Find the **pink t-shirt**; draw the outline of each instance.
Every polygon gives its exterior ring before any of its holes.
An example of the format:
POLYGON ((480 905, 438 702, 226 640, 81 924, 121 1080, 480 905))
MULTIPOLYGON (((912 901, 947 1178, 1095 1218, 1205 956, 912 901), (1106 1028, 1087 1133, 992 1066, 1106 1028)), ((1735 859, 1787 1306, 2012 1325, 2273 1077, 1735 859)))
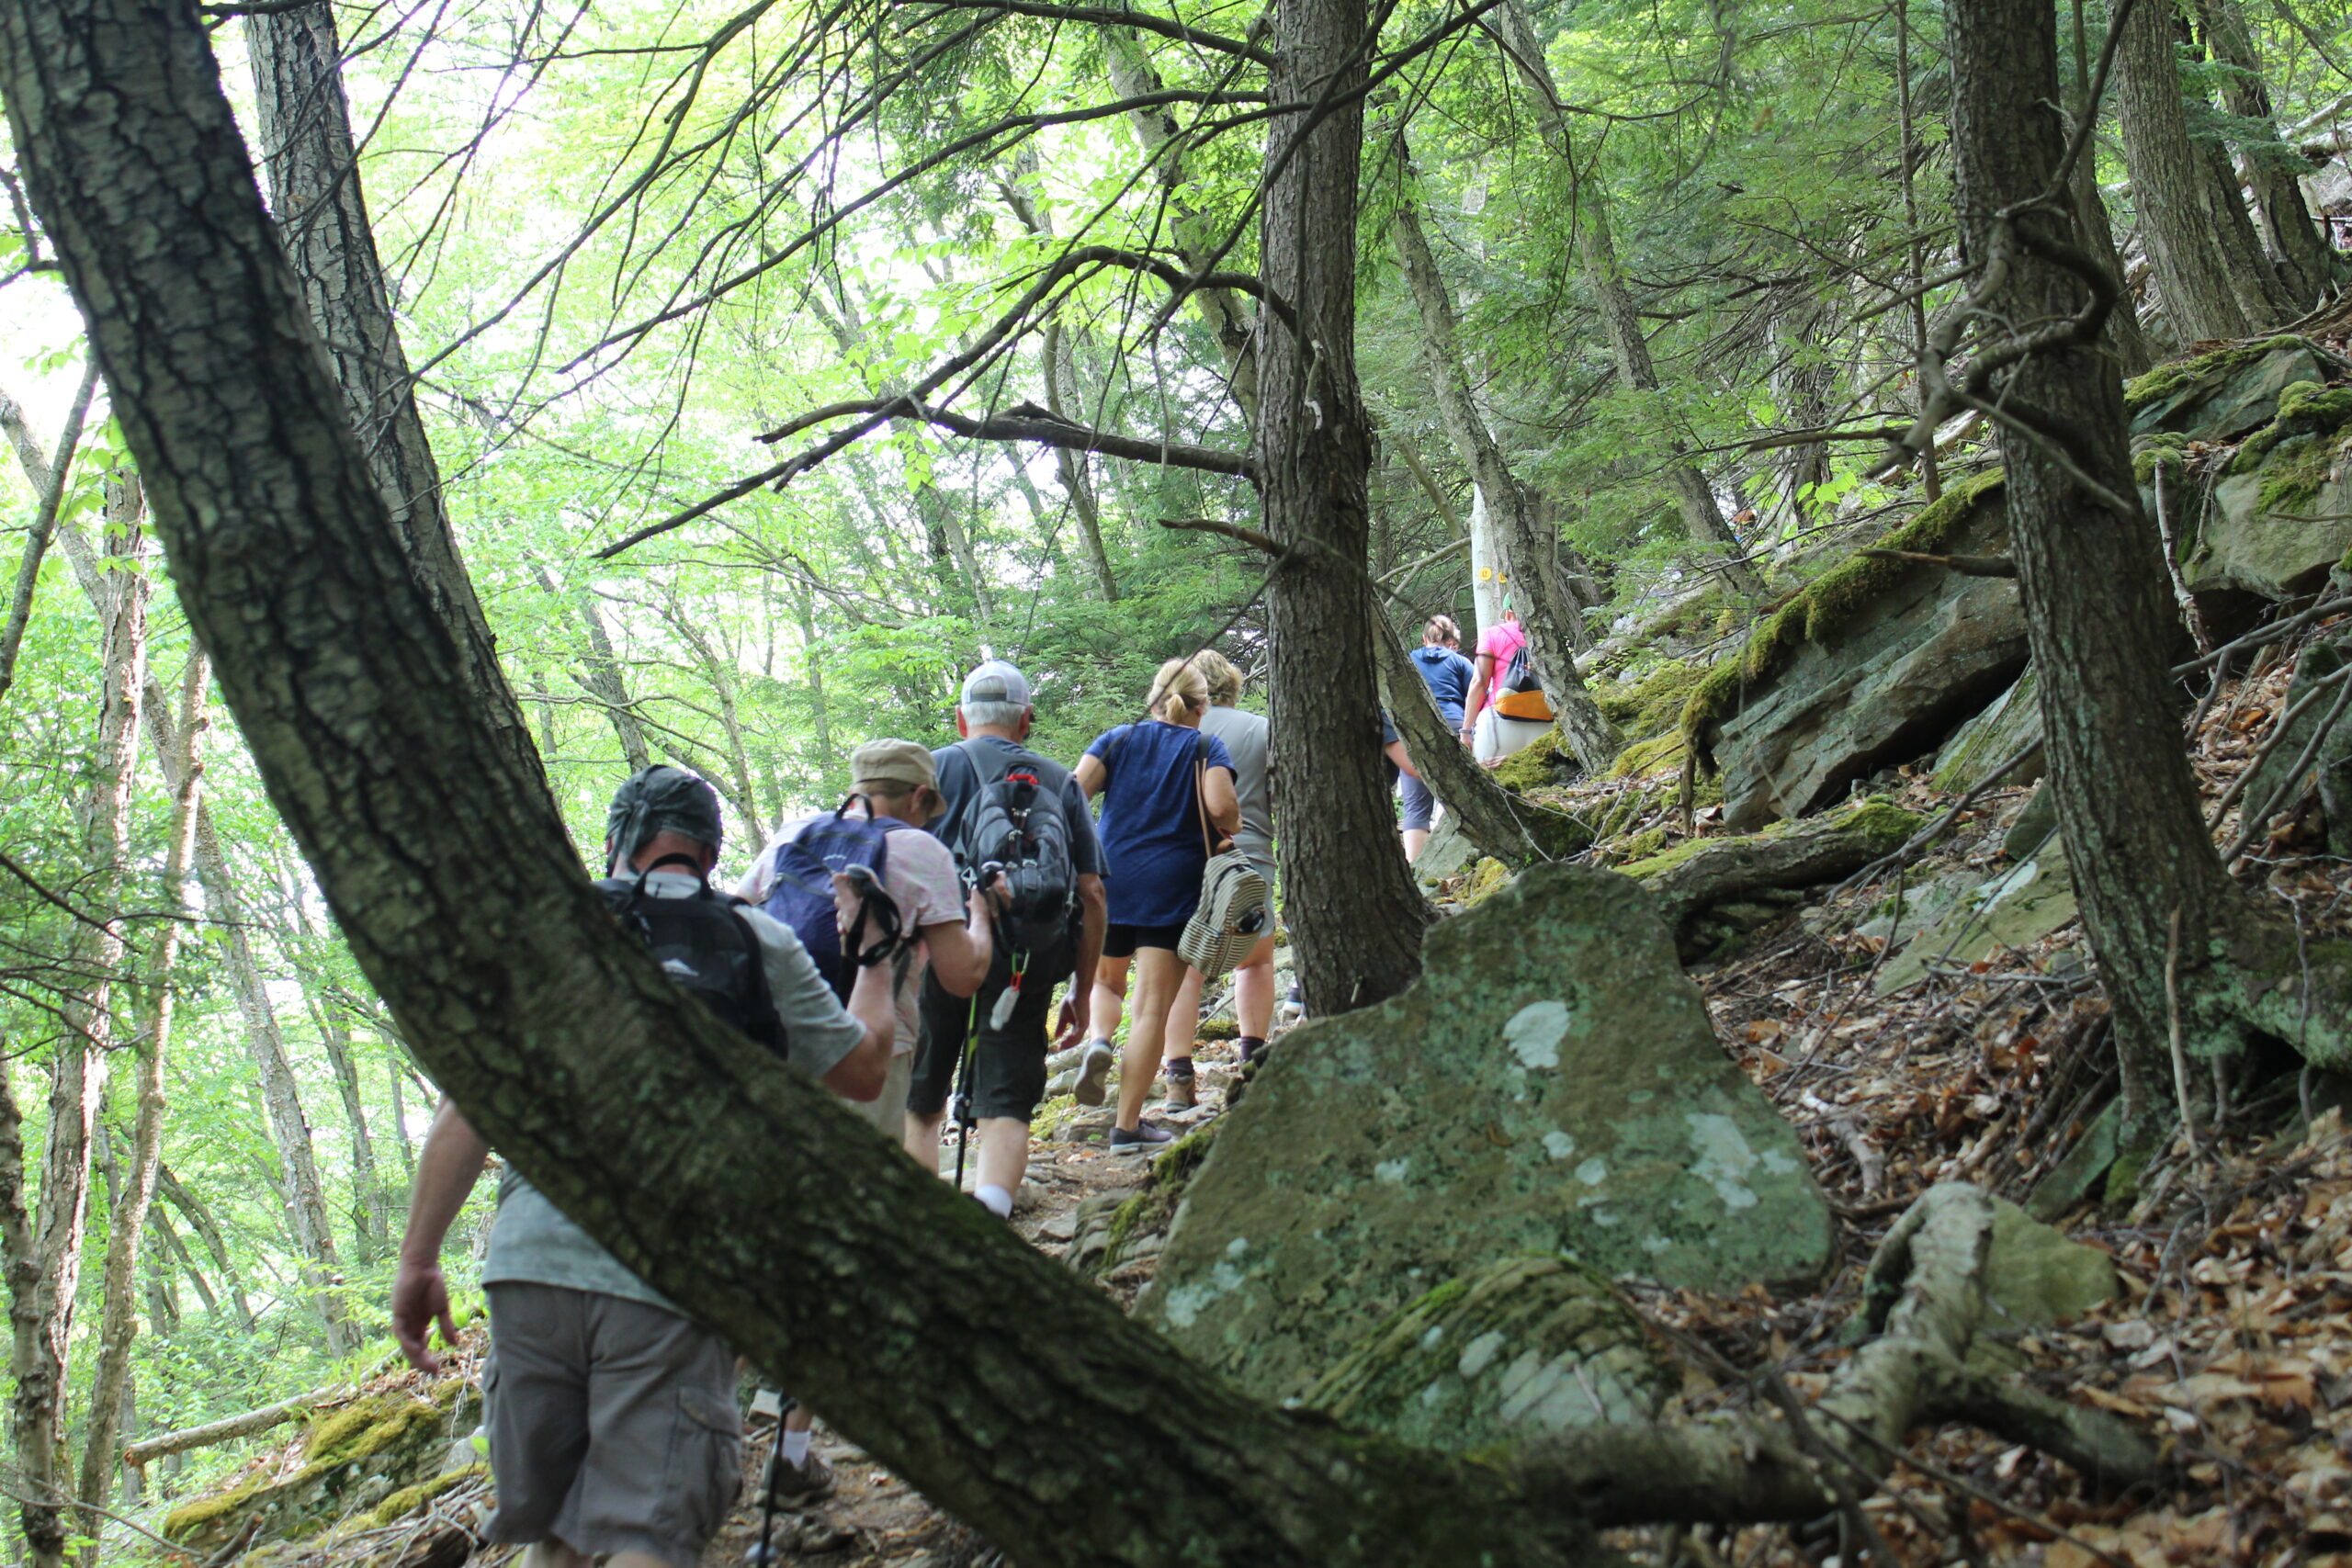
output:
POLYGON ((1514 655, 1528 640, 1521 623, 1513 619, 1495 624, 1481 634, 1476 646, 1477 654, 1492 657, 1492 666, 1486 672, 1487 679, 1487 692, 1479 708, 1465 713, 1464 728, 1476 722, 1482 708, 1493 703, 1514 655))
MULTIPOLYGON (((910 931, 943 923, 964 923, 967 901, 953 855, 943 841, 921 829, 903 827, 889 833, 883 879, 884 887, 899 908, 902 929, 910 931)), ((918 999, 928 956, 927 947, 903 967, 895 997, 897 1024, 894 1055, 913 1052, 920 1032, 918 999)), ((763 904, 773 887, 776 851, 816 818, 812 815, 786 823, 770 840, 733 890, 736 896, 753 905, 763 904)))

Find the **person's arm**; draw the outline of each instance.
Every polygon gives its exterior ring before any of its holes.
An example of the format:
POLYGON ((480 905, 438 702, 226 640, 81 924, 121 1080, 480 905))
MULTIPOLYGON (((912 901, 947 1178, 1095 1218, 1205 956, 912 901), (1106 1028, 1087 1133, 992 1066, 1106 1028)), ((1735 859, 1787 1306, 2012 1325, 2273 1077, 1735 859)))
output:
POLYGON ((1091 1023, 1091 997, 1100 962, 1107 923, 1107 894, 1101 875, 1082 873, 1076 879, 1083 914, 1076 969, 1061 1010, 1059 1039, 1071 1042, 1084 1038, 1091 1023))
POLYGON ((1211 766, 1204 772, 1202 791, 1208 818, 1215 830, 1223 837, 1228 845, 1240 824, 1240 810, 1232 771, 1223 766, 1211 766))
MULTIPOLYGON (((849 1018, 864 1029, 862 1041, 820 1077, 825 1087, 845 1099, 869 1103, 881 1096, 896 1044, 895 965, 883 963, 859 966, 846 1009, 849 1018)), ((860 897, 856 886, 846 875, 833 874, 837 919, 844 936, 860 911, 860 897)))
POLYGON ((1405 743, 1399 739, 1387 743, 1384 748, 1384 752, 1387 759, 1405 773, 1419 781, 1422 777, 1411 761, 1405 743))
POLYGON ((1100 760, 1092 752, 1082 755, 1073 773, 1074 778, 1090 799, 1100 793, 1107 780, 1107 774, 1100 760))
POLYGON ((1477 654, 1473 665, 1474 673, 1464 708, 1464 717, 1460 735, 1467 742, 1487 699, 1495 660, 1493 654, 1482 650, 1477 654))
POLYGON ((490 1149, 450 1100, 443 1100, 418 1158, 408 1217, 392 1288, 391 1313, 395 1336, 410 1365, 428 1374, 438 1372, 441 1364, 429 1347, 431 1327, 438 1321, 446 1342, 454 1346, 458 1338, 439 1260, 442 1243, 486 1164, 490 1149))
POLYGON ((993 961, 993 939, 989 898, 977 886, 970 892, 965 922, 939 922, 920 928, 928 951, 931 973, 947 993, 959 998, 968 998, 982 987, 993 961))

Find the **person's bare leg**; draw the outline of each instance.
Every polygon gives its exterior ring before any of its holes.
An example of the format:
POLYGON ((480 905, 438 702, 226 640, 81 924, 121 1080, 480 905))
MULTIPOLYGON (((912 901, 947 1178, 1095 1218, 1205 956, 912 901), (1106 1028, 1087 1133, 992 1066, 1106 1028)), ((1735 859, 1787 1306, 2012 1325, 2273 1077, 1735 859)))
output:
POLYGON ((1170 1068, 1180 1060, 1189 1064, 1193 1054, 1198 1031, 1200 1000, 1205 983, 1204 975, 1187 964, 1168 1010, 1163 1047, 1164 1064, 1170 1068))
POLYGON ((1266 1039, 1275 1007, 1274 953, 1275 948, 1273 932, 1266 931, 1237 974, 1235 987, 1237 1021, 1240 1036, 1260 1040, 1266 1039))
POLYGON ((1430 835, 1429 829, 1407 828, 1401 830, 1401 835, 1404 855, 1409 864, 1416 861, 1430 835))
POLYGON ((1021 1179, 1028 1175, 1028 1122, 1015 1117, 982 1117, 981 1122, 981 1168, 974 1179, 974 1192, 982 1192, 989 1186, 1003 1193, 1007 1209, 1021 1193, 1021 1179))
MULTIPOLYGON (((594 1568, 594 1560, 588 1554, 579 1551, 558 1540, 548 1540, 528 1545, 520 1560, 520 1568, 594 1568)), ((639 1564, 652 1563, 666 1568, 659 1560, 643 1553, 628 1552, 615 1555, 610 1561, 616 1565, 632 1560, 639 1564)))
POLYGON ((1155 1084, 1159 1068, 1170 1008, 1187 966, 1173 950, 1141 947, 1135 955, 1132 1011, 1122 1065, 1119 1100, 1114 1126, 1130 1133, 1139 1126, 1143 1108, 1155 1084))
POLYGON ((1100 959, 1091 999, 1090 1030, 1091 1038, 1108 1041, 1115 1038, 1121 1022, 1124 1001, 1127 990, 1131 959, 1106 955, 1100 959))
POLYGON ((940 1138, 944 1121, 944 1112, 923 1117, 910 1111, 907 1117, 903 1142, 907 1152, 925 1169, 935 1175, 940 1171, 940 1138))
MULTIPOLYGON (((626 1551, 611 1554, 604 1560, 605 1568, 670 1568, 667 1560, 652 1554, 635 1551, 626 1551)), ((582 1555, 575 1560, 580 1568, 589 1568, 594 1560, 582 1555)))

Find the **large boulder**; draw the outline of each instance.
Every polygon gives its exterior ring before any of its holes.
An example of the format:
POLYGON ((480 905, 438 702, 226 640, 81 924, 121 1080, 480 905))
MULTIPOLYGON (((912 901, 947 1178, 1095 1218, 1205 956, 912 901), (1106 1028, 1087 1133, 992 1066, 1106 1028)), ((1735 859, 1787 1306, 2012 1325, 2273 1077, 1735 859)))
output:
POLYGON ((1188 1188, 1140 1313, 1193 1355, 1272 1398, 1301 1396, 1350 1345, 1433 1289, 1514 1255, 1560 1253, 1606 1275, 1638 1274, 1678 1286, 1723 1290, 1815 1278, 1832 1254, 1832 1220, 1792 1131, 1725 1055, 1646 892, 1631 879, 1584 867, 1537 865, 1476 909, 1431 930, 1421 978, 1388 1003, 1301 1026, 1268 1061, 1188 1188))
POLYGON ((2276 416, 2246 438, 2212 490, 2211 505, 2199 506, 2187 497, 2166 497, 2180 531, 2182 580, 2199 595, 2220 589, 2236 589, 2275 601, 2301 596, 2321 587, 2328 572, 2352 550, 2352 474, 2347 474, 2347 451, 2352 451, 2352 389, 2327 389, 2314 380, 2288 384, 2276 401, 2276 416))
MULTIPOLYGON (((1740 654, 1715 668, 1684 709, 1685 739, 1723 772, 1726 827, 1744 833, 1782 817, 1804 816, 1844 798, 1852 784, 1888 765, 1917 759, 2018 678, 2027 661, 2025 620, 2015 580, 1961 575, 1937 567, 1857 556, 1829 571, 1755 629, 1740 654)), ((1999 469, 1961 481, 1918 516, 1881 541, 1881 547, 1932 554, 2000 556, 2009 547, 1999 469)))
POLYGON ((2270 423, 2285 389, 2300 381, 2323 382, 2345 367, 2335 356, 2303 337, 2284 335, 2233 344, 2206 355, 2156 367, 2126 386, 2126 406, 2134 437, 2170 433, 2196 441, 2230 441, 2247 434, 2270 423))
MULTIPOLYGON (((1930 781, 1938 790, 1959 795, 1985 782, 1992 773, 2043 737, 2042 719, 2035 670, 2029 668, 2017 682, 1984 710, 1956 728, 1937 754, 1930 781)), ((2032 784, 2047 768, 2038 753, 2008 773, 2004 782, 2010 784, 2032 784)))

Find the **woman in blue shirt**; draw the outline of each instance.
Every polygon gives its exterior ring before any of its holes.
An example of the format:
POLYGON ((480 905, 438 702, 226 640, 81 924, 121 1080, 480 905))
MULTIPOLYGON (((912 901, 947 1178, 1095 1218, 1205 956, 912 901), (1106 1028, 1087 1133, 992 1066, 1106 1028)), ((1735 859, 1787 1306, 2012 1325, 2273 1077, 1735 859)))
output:
MULTIPOLYGON (((1193 660, 1180 658, 1163 663, 1154 682, 1145 721, 1114 728, 1093 741, 1073 773, 1089 795, 1102 796, 1099 825, 1105 862, 1109 908, 1103 958, 1133 960, 1133 988, 1118 1105, 1110 1141, 1113 1153, 1137 1153, 1168 1143, 1174 1135, 1162 1126, 1142 1124, 1142 1110, 1159 1071, 1168 1008, 1186 972, 1177 943, 1196 906, 1211 847, 1226 849, 1240 821, 1233 759, 1222 742, 1198 729, 1209 704, 1205 677, 1193 660)), ((1091 1042, 1081 1065, 1080 1086, 1099 1085, 1108 1066, 1109 1046, 1091 1042)))
MULTIPOLYGON (((1453 732, 1463 728, 1467 694, 1476 673, 1470 661, 1459 653, 1459 629, 1450 617, 1441 615, 1430 617, 1425 626, 1423 645, 1411 653, 1416 667, 1453 732)), ((1408 863, 1417 859, 1430 834, 1434 797, 1418 774, 1407 773, 1399 780, 1403 805, 1402 838, 1408 863)))

